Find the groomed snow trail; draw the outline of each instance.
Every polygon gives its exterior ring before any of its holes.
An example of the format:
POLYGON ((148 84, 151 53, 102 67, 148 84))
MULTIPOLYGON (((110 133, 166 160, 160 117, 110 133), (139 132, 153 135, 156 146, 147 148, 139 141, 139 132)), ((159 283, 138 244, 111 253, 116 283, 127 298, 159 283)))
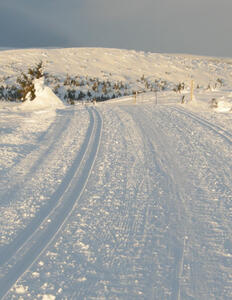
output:
POLYGON ((90 116, 90 121, 88 130, 87 130, 85 139, 73 163, 62 182, 56 191, 52 196, 48 204, 39 211, 39 212, 29 225, 19 235, 12 243, 3 248, 1 259, 0 296, 1 298, 8 292, 11 287, 44 250, 54 238, 77 203, 86 184, 98 151, 101 134, 102 121, 99 113, 93 109, 88 109, 90 116))
POLYGON ((231 154, 232 149, 231 132, 177 105, 156 105, 148 101, 141 104, 99 104, 96 109, 102 115, 103 125, 98 154, 93 158, 94 164, 85 181, 85 187, 79 201, 70 212, 65 223, 43 252, 39 251, 37 260, 33 259, 23 275, 6 295, 5 299, 39 299, 46 296, 61 299, 112 299, 203 300, 232 299, 232 186, 231 173, 232 169, 231 154))
POLYGON ((169 266, 168 259, 170 255, 166 251, 167 263, 172 271, 176 266, 175 276, 169 283, 170 287, 174 282, 174 289, 169 290, 170 298, 166 295, 156 295, 155 299, 230 299, 232 295, 231 281, 232 251, 232 243, 231 239, 232 233, 231 225, 232 221, 232 191, 231 176, 232 166, 230 157, 232 144, 231 133, 218 126, 213 124, 194 114, 176 107, 157 108, 157 114, 149 107, 144 107, 139 113, 137 108, 132 111, 128 109, 124 109, 132 115, 139 127, 144 129, 144 135, 150 136, 151 142, 156 150, 156 160, 164 171, 167 182, 166 190, 172 193, 161 203, 166 204, 166 211, 168 222, 168 228, 164 247, 172 251, 173 266, 169 266), (173 236, 175 241, 172 245, 173 236))
POLYGON ((1 110, 1 122, 2 132, 0 145, 0 149, 2 156, 0 172, 1 179, 0 184, 0 197, 1 201, 0 212, 1 236, 0 261, 5 262, 4 252, 8 255, 8 251, 4 251, 5 247, 14 241, 24 239, 25 228, 28 227, 30 232, 30 221, 34 222, 34 218, 42 206, 46 206, 62 181, 67 171, 70 167, 85 138, 89 120, 88 110, 79 108, 74 110, 67 108, 56 112, 44 110, 24 113, 10 110, 5 114, 1 110), (76 139, 72 138, 76 135, 76 139))
POLYGON ((216 133, 216 134, 221 136, 223 139, 232 144, 232 133, 230 132, 229 132, 220 126, 212 123, 205 119, 199 116, 198 116, 192 112, 188 111, 187 112, 183 109, 179 107, 171 107, 175 110, 185 115, 190 118, 191 118, 204 126, 208 127, 210 129, 216 133))

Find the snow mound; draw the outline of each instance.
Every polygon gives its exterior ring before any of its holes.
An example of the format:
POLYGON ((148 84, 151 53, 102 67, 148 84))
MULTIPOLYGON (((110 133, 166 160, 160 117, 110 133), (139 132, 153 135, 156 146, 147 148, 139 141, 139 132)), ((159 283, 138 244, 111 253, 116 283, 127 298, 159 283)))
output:
POLYGON ((50 109, 62 108, 64 106, 63 102, 59 99, 49 87, 44 85, 44 79, 42 76, 42 78, 34 80, 35 92, 36 97, 34 100, 30 101, 29 99, 25 101, 22 105, 23 109, 29 109, 29 110, 49 108, 50 109))
POLYGON ((53 295, 48 295, 50 294, 46 295, 43 295, 42 300, 55 300, 56 297, 53 295))
POLYGON ((218 112, 232 112, 232 103, 231 103, 221 100, 222 101, 218 101, 217 106, 214 110, 218 112))

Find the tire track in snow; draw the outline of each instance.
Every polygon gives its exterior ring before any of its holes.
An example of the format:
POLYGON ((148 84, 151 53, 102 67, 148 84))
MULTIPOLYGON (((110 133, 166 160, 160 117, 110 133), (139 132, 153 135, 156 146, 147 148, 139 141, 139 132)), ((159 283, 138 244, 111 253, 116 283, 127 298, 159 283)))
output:
POLYGON ((54 239, 57 234, 61 229, 63 224, 65 223, 78 201, 86 185, 98 152, 101 137, 102 121, 100 114, 99 114, 96 109, 89 109, 90 117, 90 123, 85 140, 76 158, 65 179, 62 183, 60 187, 55 193, 52 198, 53 206, 46 207, 47 211, 43 209, 33 222, 33 227, 29 226, 24 233, 23 240, 17 240, 16 245, 12 244, 4 250, 5 256, 5 262, 2 260, 0 284, 0 298, 4 297, 19 278, 24 274, 40 255, 54 239), (5 255, 8 251, 10 255, 5 255))

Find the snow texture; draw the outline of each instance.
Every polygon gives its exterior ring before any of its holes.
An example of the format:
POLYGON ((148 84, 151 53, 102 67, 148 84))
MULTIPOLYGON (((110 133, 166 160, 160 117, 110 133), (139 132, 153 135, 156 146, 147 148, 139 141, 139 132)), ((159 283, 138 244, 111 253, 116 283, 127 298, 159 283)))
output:
POLYGON ((185 79, 190 82, 194 76, 195 83, 194 96, 191 102, 190 85, 180 93, 169 90, 141 94, 108 101, 102 103, 68 106, 63 103, 41 79, 35 82, 37 99, 22 104, 4 102, 0 103, 0 218, 1 237, 0 242, 0 299, 100 299, 217 300, 232 299, 232 140, 231 87, 232 61, 228 59, 198 57, 183 55, 165 55, 113 49, 46 49, 0 51, 1 75, 13 78, 18 70, 44 58, 47 64, 47 70, 59 75, 68 73, 100 77, 105 76, 136 83, 137 78, 141 75, 158 77, 176 84, 185 79), (206 90, 209 80, 216 82, 218 77, 223 78, 224 86, 206 90), (203 87, 197 89, 196 82, 203 87), (180 104, 184 95, 184 103, 180 104))

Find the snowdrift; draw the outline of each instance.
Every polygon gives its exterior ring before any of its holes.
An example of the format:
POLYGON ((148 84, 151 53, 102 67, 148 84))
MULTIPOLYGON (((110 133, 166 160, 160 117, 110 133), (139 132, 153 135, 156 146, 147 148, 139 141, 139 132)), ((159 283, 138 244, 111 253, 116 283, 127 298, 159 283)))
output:
POLYGON ((214 110, 217 112, 232 112, 232 103, 226 102, 228 101, 221 100, 219 102, 218 100, 217 106, 214 110))
POLYGON ((28 99, 22 105, 22 109, 32 110, 41 109, 51 109, 51 110, 64 107, 64 106, 63 102, 59 99, 49 87, 44 85, 44 79, 43 77, 34 81, 36 98, 32 101, 28 99))

